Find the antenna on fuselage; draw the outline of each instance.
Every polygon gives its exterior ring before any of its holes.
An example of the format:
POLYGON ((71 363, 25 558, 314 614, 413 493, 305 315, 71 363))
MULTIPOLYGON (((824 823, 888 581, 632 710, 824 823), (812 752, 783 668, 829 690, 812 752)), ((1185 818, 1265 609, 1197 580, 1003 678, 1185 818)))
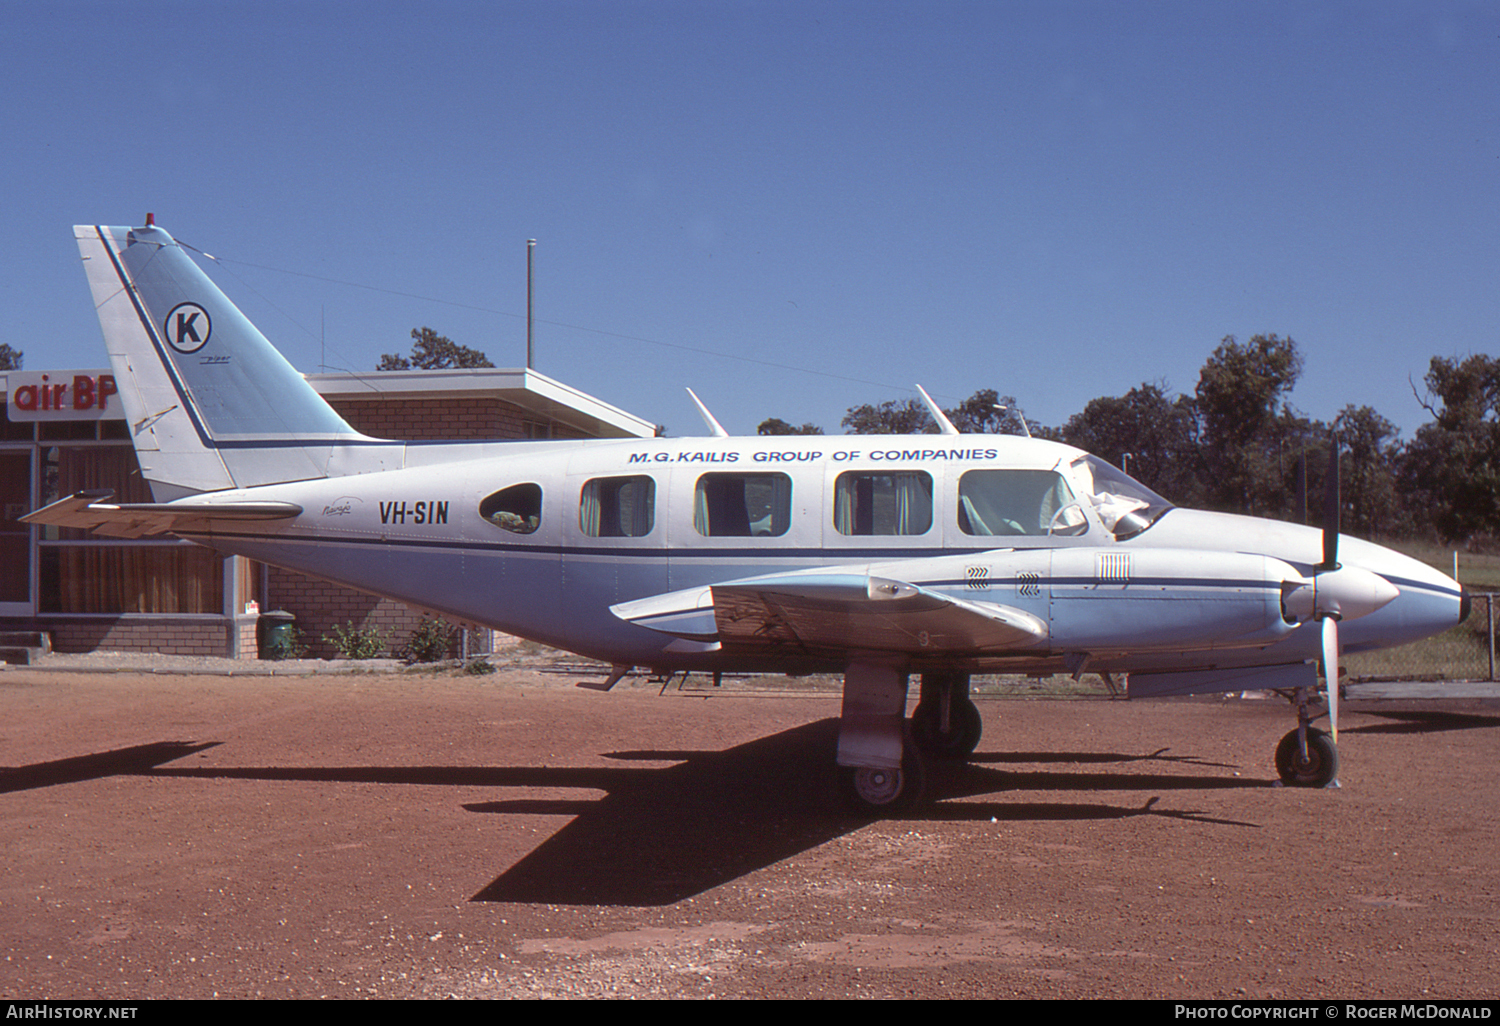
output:
POLYGON ((1019 406, 1013 407, 1001 404, 992 404, 994 409, 1003 413, 1009 410, 1014 409, 1021 424, 1024 433, 1027 438, 1032 437, 1027 420, 1023 412, 1019 406))
POLYGON ((919 383, 916 387, 931 414, 937 423, 941 434, 950 435, 956 435, 960 434, 945 414, 919 383))
POLYGON ((729 437, 728 433, 713 416, 702 401, 698 398, 691 388, 685 388, 696 406, 700 415, 705 422, 714 437, 729 437))

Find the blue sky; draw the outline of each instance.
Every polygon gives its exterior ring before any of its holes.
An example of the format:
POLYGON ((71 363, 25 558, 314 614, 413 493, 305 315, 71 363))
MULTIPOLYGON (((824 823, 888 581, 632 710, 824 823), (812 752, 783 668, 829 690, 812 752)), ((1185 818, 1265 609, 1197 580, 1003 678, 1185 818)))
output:
POLYGON ((1432 356, 1500 352, 1500 3, 1465 2, 1211 3, 695 0, 370 3, 63 1, 0 4, 4 195, 11 245, 0 276, 0 340, 25 351, 28 369, 87 367, 107 363, 69 229, 74 223, 139 223, 148 210, 180 240, 221 258, 208 271, 299 369, 372 370, 383 352, 407 352, 411 328, 429 326, 509 367, 524 364, 526 239, 536 238, 537 369, 683 435, 703 432, 682 387, 692 386, 732 433, 751 433, 769 415, 835 430, 849 405, 910 397, 916 381, 949 405, 986 386, 1015 395, 1031 419, 1056 426, 1092 399, 1154 380, 1185 392, 1222 336, 1278 333, 1298 341, 1306 367, 1292 402, 1324 420, 1349 403, 1371 405, 1410 435, 1427 417, 1411 394, 1432 356))

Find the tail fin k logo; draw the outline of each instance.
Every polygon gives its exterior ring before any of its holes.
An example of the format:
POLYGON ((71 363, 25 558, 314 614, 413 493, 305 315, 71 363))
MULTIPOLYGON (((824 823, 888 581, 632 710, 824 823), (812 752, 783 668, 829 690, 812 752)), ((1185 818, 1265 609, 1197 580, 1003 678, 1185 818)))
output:
POLYGON ((208 342, 211 331, 211 323, 208 313, 196 303, 186 302, 175 306, 166 318, 164 328, 168 342, 179 353, 192 353, 200 349, 208 342))

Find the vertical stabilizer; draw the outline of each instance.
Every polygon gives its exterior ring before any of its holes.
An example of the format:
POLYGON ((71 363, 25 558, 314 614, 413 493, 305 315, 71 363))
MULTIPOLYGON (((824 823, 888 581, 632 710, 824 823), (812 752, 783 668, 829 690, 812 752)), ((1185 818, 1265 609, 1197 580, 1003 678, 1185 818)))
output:
MULTIPOLYGON (((338 446, 372 442, 352 429, 237 309, 168 233, 150 224, 143 228, 75 226, 75 232, 142 471, 159 502, 194 493, 328 476, 338 446)), ((374 447, 368 453, 374 464, 381 461, 374 447)))

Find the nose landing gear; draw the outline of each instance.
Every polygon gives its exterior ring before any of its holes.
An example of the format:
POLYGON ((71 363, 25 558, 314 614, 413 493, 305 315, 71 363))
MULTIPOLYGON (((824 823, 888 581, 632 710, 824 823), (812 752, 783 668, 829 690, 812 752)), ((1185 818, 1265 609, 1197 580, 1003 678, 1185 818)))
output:
MULTIPOLYGON (((1275 762, 1279 777, 1286 786, 1323 788, 1340 786, 1338 780, 1339 759, 1336 744, 1328 733, 1310 726, 1311 717, 1308 710, 1309 688, 1297 688, 1292 699, 1297 708, 1299 722, 1297 727, 1282 738, 1276 749, 1275 762)), ((1338 687, 1336 680, 1329 686, 1338 687)))

